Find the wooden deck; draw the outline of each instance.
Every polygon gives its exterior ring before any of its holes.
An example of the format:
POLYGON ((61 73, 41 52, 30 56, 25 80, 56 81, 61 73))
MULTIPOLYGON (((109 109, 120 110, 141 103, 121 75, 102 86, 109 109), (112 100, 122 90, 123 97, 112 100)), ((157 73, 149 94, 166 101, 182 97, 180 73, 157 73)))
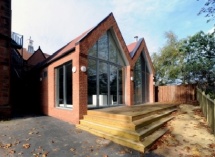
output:
POLYGON ((142 104, 144 105, 126 106, 122 106, 106 108, 93 110, 88 110, 87 115, 85 115, 83 120, 80 120, 80 124, 76 127, 87 131, 104 138, 109 139, 116 143, 132 148, 139 151, 144 152, 146 147, 150 145, 167 131, 167 129, 162 127, 165 123, 172 119, 171 113, 177 110, 177 104, 142 104))
MULTIPOLYGON (((92 110, 94 111, 97 111, 111 114, 115 114, 129 116, 137 116, 141 114, 146 114, 156 111, 171 107, 174 107, 178 105, 176 104, 163 104, 154 103, 150 104, 145 104, 130 106, 120 106, 107 108, 92 110)), ((93 111, 91 110, 89 110, 89 111, 93 111)))

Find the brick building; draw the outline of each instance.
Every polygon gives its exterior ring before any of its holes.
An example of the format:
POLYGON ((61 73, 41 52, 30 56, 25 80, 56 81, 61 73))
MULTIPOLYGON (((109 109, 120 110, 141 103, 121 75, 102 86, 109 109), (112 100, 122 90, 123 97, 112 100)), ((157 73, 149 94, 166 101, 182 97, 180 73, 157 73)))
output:
POLYGON ((11 114, 10 93, 10 62, 11 42, 11 1, 9 0, 0 0, 0 118, 5 117, 9 117, 11 114))
POLYGON ((154 71, 153 66, 144 40, 143 38, 127 46, 126 45, 114 17, 112 13, 94 27, 85 32, 57 51, 44 62, 42 64, 39 78, 40 82, 40 102, 43 112, 48 115, 76 124, 80 121, 87 112, 88 109, 95 109, 105 107, 112 107, 120 105, 125 105, 130 106, 147 102, 154 102, 154 96, 153 79, 154 71))
MULTIPOLYGON (((13 32, 11 32, 11 19, 12 21, 11 12, 11 0, 0 0, 0 119, 10 118, 12 115, 22 113, 29 113, 30 110, 34 110, 34 112, 38 105, 36 100, 29 99, 33 97, 29 92, 33 89, 32 83, 32 77, 36 74, 32 75, 35 71, 30 69, 34 67, 37 63, 41 62, 47 58, 47 54, 44 54, 39 46, 37 51, 30 53, 22 47, 23 43, 23 36, 13 32)), ((37 91, 33 92, 34 96, 38 95, 37 91)))
POLYGON ((25 114, 31 114, 40 113, 39 102, 39 91, 37 90, 38 86, 36 83, 39 82, 36 80, 38 74, 37 65, 44 61, 50 55, 44 54, 40 47, 39 47, 35 52, 33 48, 31 49, 27 48, 29 49, 23 48, 22 47, 18 49, 16 48, 12 48, 11 55, 11 82, 10 80, 11 91, 10 95, 12 110, 12 115, 15 116, 19 116, 25 114))

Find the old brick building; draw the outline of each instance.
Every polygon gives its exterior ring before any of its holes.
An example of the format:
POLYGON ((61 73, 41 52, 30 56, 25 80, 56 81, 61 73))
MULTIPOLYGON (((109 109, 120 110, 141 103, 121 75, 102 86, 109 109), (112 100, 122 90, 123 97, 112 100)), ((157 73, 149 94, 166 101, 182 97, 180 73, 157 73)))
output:
POLYGON ((3 117, 9 117, 11 113, 10 94, 10 62, 11 42, 11 1, 9 0, 0 0, 0 118, 3 117))

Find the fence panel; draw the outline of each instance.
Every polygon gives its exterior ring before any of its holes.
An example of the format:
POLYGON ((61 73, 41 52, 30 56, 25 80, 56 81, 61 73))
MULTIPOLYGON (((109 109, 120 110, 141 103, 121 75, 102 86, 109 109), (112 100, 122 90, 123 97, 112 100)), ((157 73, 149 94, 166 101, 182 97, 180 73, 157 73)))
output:
POLYGON ((192 102, 196 101, 196 95, 195 97, 196 90, 196 86, 194 85, 182 85, 178 86, 159 86, 155 87, 155 96, 156 102, 176 102, 185 103, 192 102))
POLYGON ((199 89, 197 87, 197 99, 202 109, 204 115, 207 119, 207 122, 210 127, 211 127, 214 134, 215 136, 215 100, 210 99, 210 96, 209 95, 205 95, 205 92, 203 92, 199 89))

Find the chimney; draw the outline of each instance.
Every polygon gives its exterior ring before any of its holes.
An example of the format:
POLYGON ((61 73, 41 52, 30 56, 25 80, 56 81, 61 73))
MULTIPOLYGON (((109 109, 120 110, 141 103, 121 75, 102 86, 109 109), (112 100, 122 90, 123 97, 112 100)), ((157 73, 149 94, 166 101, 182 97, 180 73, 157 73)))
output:
POLYGON ((136 39, 136 43, 138 40, 138 36, 134 36, 134 38, 136 39))
POLYGON ((31 35, 29 40, 28 38, 29 42, 28 47, 28 52, 33 53, 34 53, 33 40, 31 39, 31 35))

